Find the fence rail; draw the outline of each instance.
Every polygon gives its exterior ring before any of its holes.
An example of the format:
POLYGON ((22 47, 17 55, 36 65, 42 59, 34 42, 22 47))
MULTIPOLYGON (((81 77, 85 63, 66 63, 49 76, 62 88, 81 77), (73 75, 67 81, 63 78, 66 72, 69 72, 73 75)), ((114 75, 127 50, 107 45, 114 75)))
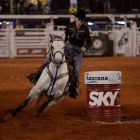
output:
POLYGON ((9 57, 9 30, 7 29, 4 29, 0 30, 0 57, 9 57))
MULTIPOLYGON (((47 49, 49 45, 49 33, 52 32, 57 35, 64 36, 64 26, 62 31, 60 26, 58 26, 57 30, 53 30, 52 26, 41 29, 22 29, 18 30, 11 28, 13 29, 8 29, 4 30, 4 29, 0 30, 0 57, 12 57, 10 58, 19 57, 43 57, 46 53, 47 49)), ((91 35, 93 43, 92 44, 91 48, 87 51, 86 55, 93 55, 91 56, 98 55, 110 55, 110 54, 115 56, 120 54, 126 56, 135 56, 140 55, 140 32, 138 28, 127 29, 123 28, 125 29, 110 30, 106 31, 91 31, 91 35), (112 54, 106 50, 109 50, 112 49, 112 54), (105 36, 103 38, 102 34, 103 35, 105 36)))

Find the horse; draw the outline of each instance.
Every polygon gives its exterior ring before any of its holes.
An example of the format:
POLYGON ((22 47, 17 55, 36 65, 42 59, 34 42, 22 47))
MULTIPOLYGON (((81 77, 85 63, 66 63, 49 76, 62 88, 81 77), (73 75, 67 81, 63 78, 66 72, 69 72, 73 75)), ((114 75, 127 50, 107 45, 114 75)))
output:
POLYGON ((34 100, 37 101, 41 95, 45 93, 47 95, 46 99, 37 110, 37 114, 38 114, 42 113, 45 108, 49 105, 50 106, 57 103, 60 99, 63 99, 64 95, 66 95, 68 94, 69 76, 68 68, 65 55, 64 48, 65 45, 63 40, 61 37, 53 35, 51 35, 51 39, 50 44, 49 54, 51 58, 51 60, 48 66, 45 67, 39 79, 35 85, 33 86, 25 100, 20 103, 16 108, 12 110, 10 114, 14 117, 16 116, 18 112, 20 112, 23 108, 27 106, 29 102, 30 101, 34 100))

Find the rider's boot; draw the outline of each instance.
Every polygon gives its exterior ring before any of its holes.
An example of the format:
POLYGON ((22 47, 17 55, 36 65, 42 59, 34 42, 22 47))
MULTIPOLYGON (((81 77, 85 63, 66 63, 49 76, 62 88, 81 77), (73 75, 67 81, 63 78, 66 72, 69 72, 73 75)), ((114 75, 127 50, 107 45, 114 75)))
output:
POLYGON ((79 86, 78 82, 79 83, 77 78, 75 78, 74 75, 70 82, 69 91, 70 92, 69 95, 70 97, 76 99, 79 93, 78 92, 78 84, 79 86))
POLYGON ((30 83, 35 84, 38 80, 43 70, 48 64, 49 63, 44 63, 42 66, 37 69, 37 71, 32 73, 28 76, 27 77, 30 82, 30 83))
POLYGON ((72 57, 71 59, 69 55, 66 55, 66 59, 68 63, 69 75, 69 96, 72 98, 76 99, 76 98, 78 94, 78 86, 79 85, 78 82, 79 84, 78 80, 79 82, 78 78, 75 77, 74 74, 75 76, 74 71, 74 63, 72 57))
POLYGON ((78 91, 78 87, 74 85, 70 85, 69 88, 69 93, 70 91, 69 95, 70 97, 76 99, 79 94, 78 91))

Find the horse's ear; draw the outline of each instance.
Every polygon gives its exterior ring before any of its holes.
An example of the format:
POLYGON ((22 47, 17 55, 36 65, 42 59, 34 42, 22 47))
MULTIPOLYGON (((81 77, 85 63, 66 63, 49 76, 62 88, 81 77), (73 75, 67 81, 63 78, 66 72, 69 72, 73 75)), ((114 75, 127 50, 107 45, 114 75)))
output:
POLYGON ((53 42, 54 41, 54 37, 51 33, 50 35, 50 42, 53 42))

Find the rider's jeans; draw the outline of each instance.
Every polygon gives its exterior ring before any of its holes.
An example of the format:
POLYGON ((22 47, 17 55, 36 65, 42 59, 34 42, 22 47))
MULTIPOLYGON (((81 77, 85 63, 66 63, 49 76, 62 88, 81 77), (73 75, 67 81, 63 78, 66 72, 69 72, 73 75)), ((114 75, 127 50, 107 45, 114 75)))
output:
POLYGON ((78 88, 79 84, 79 79, 81 64, 82 62, 83 52, 77 49, 78 48, 73 48, 75 47, 71 45, 73 44, 66 44, 65 49, 65 53, 69 56, 74 60, 74 77, 78 80, 74 82, 76 82, 76 85, 78 88))

